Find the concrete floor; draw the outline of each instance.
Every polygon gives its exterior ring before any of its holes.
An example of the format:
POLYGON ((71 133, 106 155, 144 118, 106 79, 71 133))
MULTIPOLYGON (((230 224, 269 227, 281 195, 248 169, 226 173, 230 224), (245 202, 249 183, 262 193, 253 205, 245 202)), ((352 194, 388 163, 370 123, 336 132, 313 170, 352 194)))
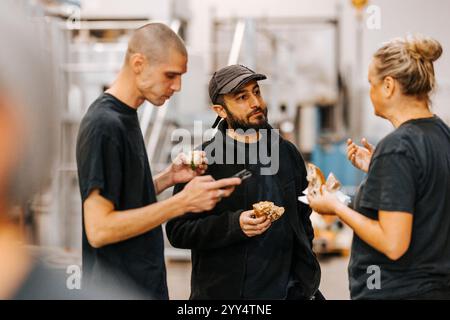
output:
MULTIPOLYGON (((322 257, 319 259, 322 271, 322 276, 320 290, 328 300, 345 300, 349 299, 348 280, 347 269, 349 257, 335 256, 331 256, 329 257, 322 257)), ((180 261, 168 260, 167 263, 168 283, 170 299, 181 300, 189 299, 190 287, 191 261, 180 261)))

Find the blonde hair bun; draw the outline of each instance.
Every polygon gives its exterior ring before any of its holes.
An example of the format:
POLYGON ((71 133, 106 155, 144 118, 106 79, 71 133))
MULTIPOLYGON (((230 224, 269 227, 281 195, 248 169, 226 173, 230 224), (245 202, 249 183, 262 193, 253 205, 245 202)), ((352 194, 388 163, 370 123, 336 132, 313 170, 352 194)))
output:
POLYGON ((436 40, 430 37, 426 37, 421 35, 417 35, 415 36, 408 36, 405 41, 406 47, 410 53, 414 58, 433 62, 437 60, 442 56, 443 50, 441 44, 436 40))
POLYGON ((405 95, 415 96, 429 100, 429 94, 434 90, 436 83, 434 68, 433 63, 442 55, 443 51, 441 44, 436 40, 432 38, 420 35, 408 36, 404 38, 396 38, 386 43, 379 49, 375 53, 377 75, 379 79, 383 79, 388 76, 392 77, 399 82, 405 95))

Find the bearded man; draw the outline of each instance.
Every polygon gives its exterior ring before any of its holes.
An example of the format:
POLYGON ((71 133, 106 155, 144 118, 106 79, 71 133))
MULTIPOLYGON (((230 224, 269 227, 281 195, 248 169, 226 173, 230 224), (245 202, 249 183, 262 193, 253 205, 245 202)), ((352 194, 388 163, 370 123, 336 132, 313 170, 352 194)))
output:
MULTIPOLYGON (((218 203, 214 209, 202 213, 188 214, 169 221, 166 226, 168 238, 173 246, 192 250, 191 299, 312 299, 322 297, 318 290, 320 281, 320 266, 312 250, 313 231, 310 220, 311 209, 297 200, 307 185, 305 164, 301 155, 293 144, 281 138, 268 122, 267 109, 258 81, 266 79, 265 75, 257 73, 242 65, 232 65, 215 72, 209 83, 209 94, 215 111, 218 117, 214 126, 218 125, 218 130, 214 137, 200 146, 207 154, 209 166, 206 173, 217 179, 231 176, 244 169, 251 172, 251 177, 237 187, 232 195, 218 203), (257 217, 252 206, 261 201, 269 201, 285 209, 285 213, 276 221, 272 221, 267 216, 257 217)), ((177 184, 173 193, 182 192, 184 184, 177 184)))

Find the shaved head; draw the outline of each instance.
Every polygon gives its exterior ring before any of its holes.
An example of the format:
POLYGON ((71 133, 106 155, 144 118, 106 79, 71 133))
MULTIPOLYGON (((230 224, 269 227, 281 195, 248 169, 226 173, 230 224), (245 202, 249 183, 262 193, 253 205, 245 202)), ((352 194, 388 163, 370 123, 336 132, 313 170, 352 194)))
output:
POLYGON ((175 32, 166 25, 161 23, 149 23, 134 31, 129 41, 126 57, 127 63, 132 54, 140 53, 146 57, 150 64, 157 64, 165 61, 165 59, 168 55, 169 51, 174 50, 187 58, 187 51, 183 41, 175 32))

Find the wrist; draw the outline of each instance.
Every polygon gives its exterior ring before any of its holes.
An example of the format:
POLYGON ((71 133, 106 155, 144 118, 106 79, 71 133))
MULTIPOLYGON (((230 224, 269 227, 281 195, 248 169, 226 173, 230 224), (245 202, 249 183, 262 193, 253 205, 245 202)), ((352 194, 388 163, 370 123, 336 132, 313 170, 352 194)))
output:
POLYGON ((181 211, 180 215, 184 214, 193 210, 193 209, 190 203, 189 196, 186 191, 187 190, 182 190, 182 191, 178 193, 173 197, 179 206, 181 211))
POLYGON ((173 174, 171 170, 171 166, 167 168, 158 175, 155 180, 155 184, 158 191, 161 192, 166 189, 174 185, 173 180, 173 174))
POLYGON ((335 213, 338 217, 342 217, 341 216, 344 210, 347 206, 341 202, 340 201, 336 201, 333 209, 334 209, 335 213))
POLYGON ((174 165, 170 165, 165 169, 163 174, 165 178, 166 188, 171 187, 175 185, 174 179, 174 175, 172 170, 172 166, 174 165))

